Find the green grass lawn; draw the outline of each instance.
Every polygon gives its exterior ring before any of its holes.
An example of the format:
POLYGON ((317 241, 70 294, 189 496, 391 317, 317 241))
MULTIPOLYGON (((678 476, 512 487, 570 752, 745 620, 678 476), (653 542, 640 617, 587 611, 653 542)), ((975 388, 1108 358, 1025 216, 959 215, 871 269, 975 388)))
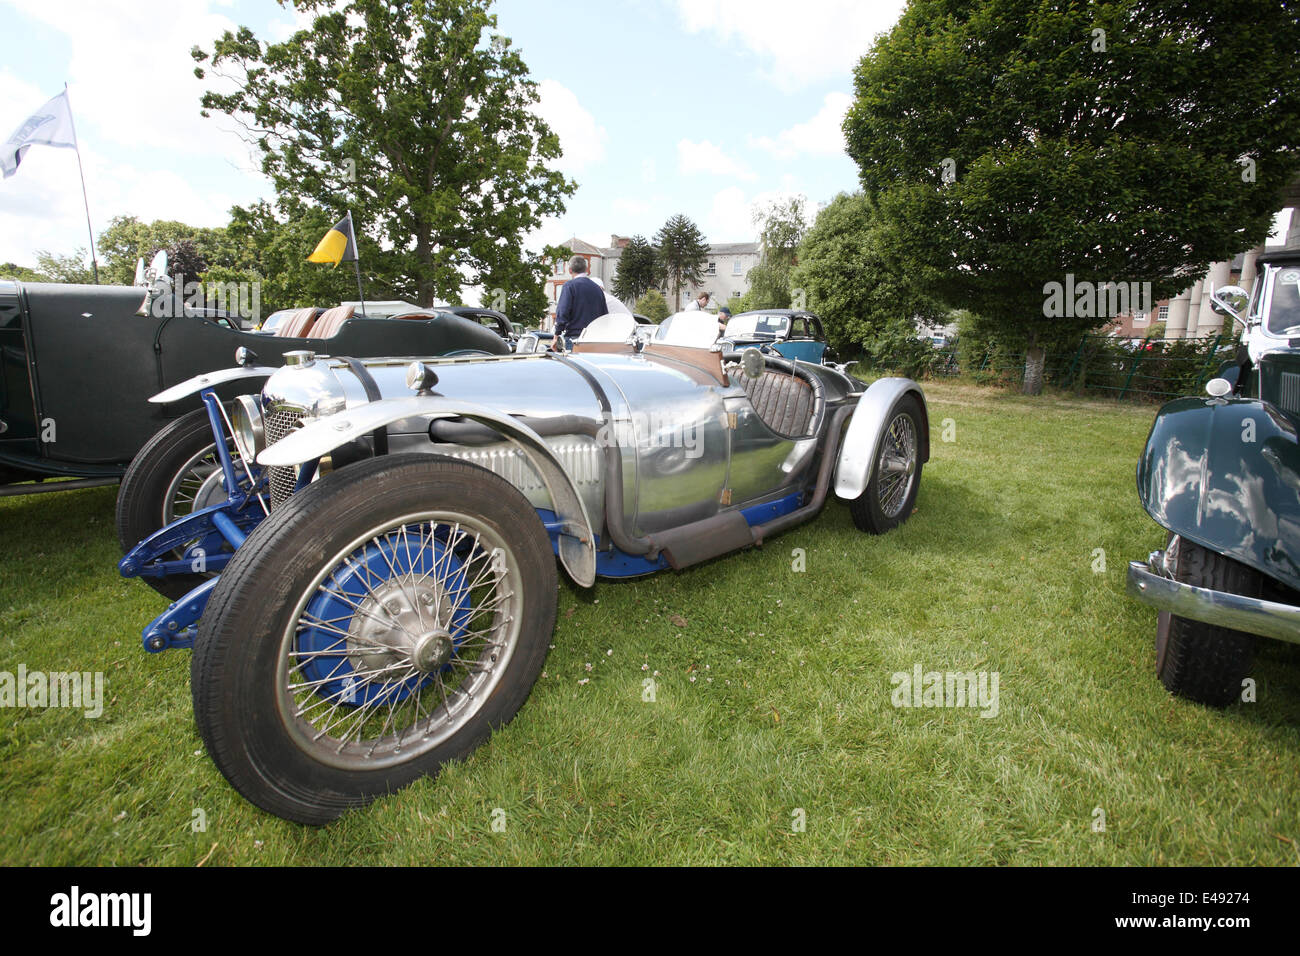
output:
POLYGON ((240 799, 203 752, 190 712, 188 651, 145 654, 138 633, 166 604, 143 584, 117 577, 112 488, 0 500, 0 670, 102 671, 108 676, 105 713, 96 720, 70 710, 0 709, 0 862, 11 864, 528 864, 738 863, 743 864, 1298 864, 1300 853, 1300 650, 1264 640, 1257 665, 1258 701, 1217 712, 1170 697, 1153 675, 1154 613, 1123 595, 1125 564, 1163 543, 1163 535, 1138 506, 1132 473, 1155 409, 1062 397, 1029 399, 958 384, 928 385, 934 442, 915 513, 904 527, 880 539, 855 532, 846 508, 833 500, 818 519, 756 549, 686 571, 584 591, 562 583, 558 624, 546 670, 519 717, 467 760, 323 829, 273 819, 240 799), (999 713, 987 719, 976 709, 894 708, 891 674, 924 670, 998 673, 999 713), (643 702, 643 679, 657 673, 656 701, 643 702), (945 418, 955 426, 955 442, 939 441, 945 418), (803 549, 806 571, 795 571, 794 549, 803 549), (504 832, 491 827, 497 809, 504 811, 504 832), (1092 570, 1099 547, 1107 570, 1092 570))

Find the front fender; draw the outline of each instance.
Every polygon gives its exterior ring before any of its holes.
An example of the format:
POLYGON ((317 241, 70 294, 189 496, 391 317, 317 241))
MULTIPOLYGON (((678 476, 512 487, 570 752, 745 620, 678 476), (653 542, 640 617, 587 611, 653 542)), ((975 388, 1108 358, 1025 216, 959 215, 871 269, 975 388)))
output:
POLYGON ((856 499, 865 489, 875 462, 882 435, 895 405, 906 394, 915 394, 920 404, 923 420, 920 424, 918 439, 918 462, 922 464, 929 460, 929 441, 928 408, 922 389, 914 380, 890 377, 877 380, 870 385, 860 398, 842 442, 835 477, 835 494, 842 499, 856 499))
POLYGON ((1300 556, 1300 448, 1295 427, 1270 404, 1253 399, 1219 399, 1183 398, 1167 404, 1158 412, 1137 469, 1137 489, 1144 509, 1161 526, 1200 545, 1230 557, 1292 587, 1300 589, 1300 568, 1295 559, 1300 556))
POLYGON ((270 367, 249 365, 229 368, 201 374, 174 385, 151 397, 148 401, 154 404, 167 404, 225 383, 242 379, 267 378, 278 369, 270 367))
POLYGON ((516 419, 487 406, 436 396, 414 396, 373 402, 313 421, 262 451, 256 461, 265 466, 287 466, 301 464, 318 458, 338 447, 397 421, 414 417, 434 418, 466 418, 493 428, 525 454, 545 484, 555 511, 564 528, 559 538, 559 557, 563 566, 578 584, 587 588, 594 584, 596 563, 594 535, 591 522, 580 494, 555 454, 536 432, 516 419))

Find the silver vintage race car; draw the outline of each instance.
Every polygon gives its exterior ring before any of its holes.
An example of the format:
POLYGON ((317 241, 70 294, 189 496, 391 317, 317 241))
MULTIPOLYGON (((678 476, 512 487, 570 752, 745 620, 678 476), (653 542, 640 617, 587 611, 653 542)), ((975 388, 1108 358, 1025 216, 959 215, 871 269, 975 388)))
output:
POLYGON ((223 452, 229 428, 236 451, 224 453, 214 479, 222 500, 189 513, 138 544, 120 563, 124 576, 185 575, 202 582, 145 629, 146 650, 192 645, 192 690, 196 721, 210 754, 226 778, 252 803, 287 819, 321 824, 469 753, 521 708, 543 666, 557 616, 557 561, 578 585, 687 567, 756 544, 818 514, 833 487, 862 531, 888 532, 911 514, 930 446, 927 407, 920 387, 909 379, 883 378, 868 386, 834 369, 757 352, 721 353, 714 316, 696 312, 670 316, 646 339, 630 315, 608 315, 592 324, 571 353, 363 361, 293 352, 257 394, 240 396, 228 421, 212 383, 268 374, 246 365, 191 382, 188 389, 204 395, 223 452))

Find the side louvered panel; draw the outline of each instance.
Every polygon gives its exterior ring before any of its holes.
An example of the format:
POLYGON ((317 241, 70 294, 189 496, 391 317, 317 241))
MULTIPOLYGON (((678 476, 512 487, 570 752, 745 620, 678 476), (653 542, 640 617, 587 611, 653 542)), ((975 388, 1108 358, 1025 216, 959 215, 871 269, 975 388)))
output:
POLYGON ((1283 409, 1293 414, 1300 414, 1300 373, 1294 372, 1282 372, 1280 376, 1280 398, 1279 403, 1283 409))
MULTIPOLYGON (((488 448, 471 448, 463 447, 447 450, 439 449, 439 453, 483 467, 502 477, 525 493, 543 490, 545 485, 524 454, 516 448, 509 446, 496 446, 488 448)), ((578 486, 597 485, 602 481, 603 457, 601 449, 592 442, 566 442, 551 446, 566 472, 578 486)))

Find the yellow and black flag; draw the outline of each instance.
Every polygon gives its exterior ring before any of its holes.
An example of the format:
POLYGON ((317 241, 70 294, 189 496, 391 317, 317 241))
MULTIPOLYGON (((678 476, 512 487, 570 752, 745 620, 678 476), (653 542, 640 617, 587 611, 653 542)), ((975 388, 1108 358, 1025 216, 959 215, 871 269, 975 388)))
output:
POLYGON ((358 261, 354 230, 350 210, 347 215, 330 229, 320 241, 308 260, 315 263, 329 263, 336 267, 342 261, 358 261))

